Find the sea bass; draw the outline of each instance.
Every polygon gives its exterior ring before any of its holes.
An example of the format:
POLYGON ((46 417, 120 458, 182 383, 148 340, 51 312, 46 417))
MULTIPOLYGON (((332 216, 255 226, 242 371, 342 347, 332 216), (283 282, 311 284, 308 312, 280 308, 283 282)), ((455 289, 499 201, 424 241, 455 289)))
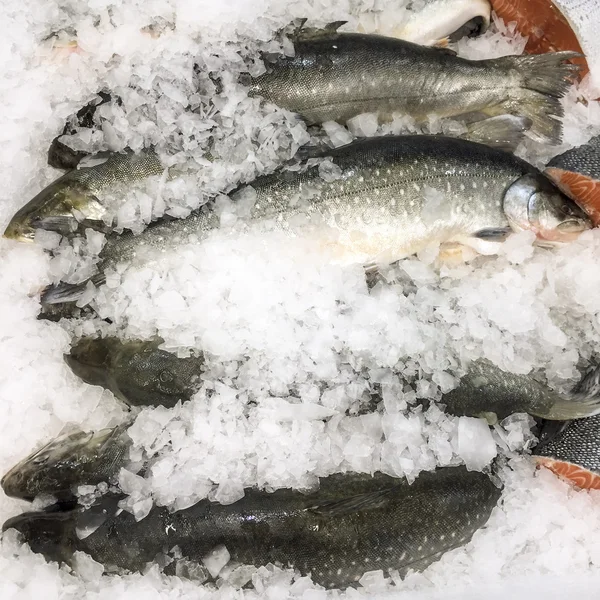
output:
POLYGON ((568 195, 576 200, 579 204, 590 216, 596 226, 600 224, 600 136, 595 136, 587 143, 567 151, 555 157, 547 164, 545 172, 556 184, 562 190, 568 195))
POLYGON ((532 120, 532 134, 551 143, 559 143, 561 139, 563 109, 560 100, 569 87, 571 78, 580 67, 564 62, 580 55, 571 52, 505 57, 491 60, 473 61, 458 57, 454 52, 443 49, 421 46, 402 40, 382 36, 335 32, 340 23, 335 23, 324 30, 300 29, 293 34, 294 56, 265 56, 266 73, 256 77, 242 76, 241 82, 248 86, 250 95, 259 96, 281 107, 299 114, 310 123, 320 123, 331 120, 344 122, 361 113, 376 113, 383 119, 389 119, 394 112, 404 113, 424 122, 432 114, 442 117, 453 117, 473 113, 522 115, 532 120))
POLYGON ((127 434, 127 430, 130 424, 123 424, 113 428, 108 428, 89 433, 81 431, 75 433, 59 436, 15 465, 0 481, 0 485, 6 495, 32 501, 37 495, 51 495, 60 500, 71 500, 74 496, 74 492, 79 485, 96 485, 103 482, 112 482, 116 477, 121 467, 126 467, 131 440, 127 434))
MULTIPOLYGON (((542 244, 571 241, 592 225, 584 213, 532 166, 513 155, 473 142, 439 136, 391 136, 361 140, 326 152, 337 172, 323 179, 318 165, 298 171, 284 171, 258 178, 242 191, 250 223, 302 237, 332 253, 332 259, 340 263, 390 263, 419 251, 432 243, 459 242, 490 253, 513 231, 533 230, 542 244)), ((144 264, 156 249, 161 253, 189 242, 198 242, 219 225, 219 216, 205 208, 182 220, 164 220, 153 223, 141 234, 110 235, 100 255, 99 272, 90 281, 97 286, 105 282, 105 272, 133 259, 144 264)), ((78 284, 61 283, 47 289, 41 298, 44 304, 78 301, 88 287, 86 281, 78 284)))
POLYGON ((117 510, 116 499, 107 497, 90 510, 77 509, 69 512, 25 513, 6 522, 3 529, 16 528, 35 552, 42 553, 49 559, 68 563, 75 551, 83 551, 108 568, 143 570, 148 563, 177 546, 185 558, 200 562, 216 548, 225 545, 233 562, 258 566, 274 563, 297 569, 304 576, 311 575, 315 582, 328 588, 345 587, 356 584, 365 571, 398 569, 403 574, 411 569, 422 570, 446 552, 467 543, 478 529, 484 526, 502 493, 487 475, 460 467, 451 467, 423 473, 412 484, 384 475, 340 474, 321 479, 319 491, 307 494, 283 488, 272 493, 248 489, 242 499, 232 504, 222 505, 204 500, 189 508, 172 513, 165 508, 154 507, 139 523, 131 513, 117 510))
POLYGON ((110 205, 117 209, 119 202, 127 193, 132 184, 140 183, 154 176, 158 177, 165 173, 165 168, 152 150, 146 150, 136 153, 128 150, 121 153, 105 152, 83 158, 74 169, 68 172, 45 188, 13 216, 4 233, 4 237, 20 241, 33 241, 37 229, 56 231, 64 235, 70 235, 76 232, 83 232, 87 227, 107 232, 111 227, 110 205))
MULTIPOLYGON (((555 391, 531 376, 511 373, 503 370, 487 359, 480 359, 471 363, 466 374, 455 389, 445 394, 440 402, 446 406, 446 411, 456 416, 482 416, 492 421, 501 420, 514 413, 525 412, 537 417, 549 420, 565 421, 587 417, 600 413, 600 395, 581 392, 581 383, 573 392, 566 394, 555 391)), ((596 367, 594 373, 600 373, 600 367, 596 367)))
POLYGON ((86 338, 79 340, 65 356, 65 360, 74 373, 89 384, 102 386, 112 391, 116 397, 132 406, 165 406, 170 408, 180 401, 184 402, 190 399, 201 383, 204 361, 203 356, 193 356, 182 358, 159 348, 162 340, 145 341, 141 340, 124 341, 112 337, 108 338, 86 338))

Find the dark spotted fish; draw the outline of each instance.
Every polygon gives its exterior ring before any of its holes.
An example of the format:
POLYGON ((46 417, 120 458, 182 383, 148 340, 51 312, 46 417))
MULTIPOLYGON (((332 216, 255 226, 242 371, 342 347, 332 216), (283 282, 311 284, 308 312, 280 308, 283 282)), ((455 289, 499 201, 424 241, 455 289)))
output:
POLYGON ((134 340, 122 341, 116 338, 83 338, 74 344, 69 354, 65 354, 65 360, 74 373, 89 384, 102 386, 112 391, 116 397, 132 406, 165 406, 171 408, 178 402, 184 402, 190 399, 199 386, 204 363, 203 356, 193 356, 182 358, 159 348, 163 340, 134 340))
POLYGON ((62 501, 74 499, 76 488, 80 485, 96 485, 103 482, 110 483, 115 479, 121 467, 126 467, 131 441, 126 432, 130 424, 122 424, 116 427, 103 429, 96 432, 85 432, 81 431, 57 437, 21 461, 5 474, 0 483, 5 495, 32 501, 39 495, 51 495, 62 501))
MULTIPOLYGON (((583 390, 584 379, 571 393, 563 393, 553 390, 530 375, 515 374, 504 370, 485 358, 471 362, 467 372, 457 387, 444 395, 441 401, 449 413, 458 416, 481 416, 501 420, 514 413, 524 412, 547 420, 566 421, 573 419, 592 416, 600 413, 600 396, 583 390)), ((600 366, 593 373, 600 373, 600 366)))
POLYGON ((156 507, 138 523, 130 513, 117 510, 115 498, 105 498, 90 510, 77 509, 69 512, 25 513, 6 522, 3 529, 16 528, 34 551, 42 553, 50 560, 70 562, 74 551, 83 551, 110 569, 142 570, 159 556, 178 546, 184 558, 199 562, 223 544, 234 562, 259 566, 273 563, 297 569, 303 576, 310 575, 316 583, 331 588, 353 586, 366 571, 398 569, 400 573, 424 569, 444 553, 467 543, 478 529, 484 526, 502 493, 487 475, 460 467, 450 467, 423 473, 411 484, 379 473, 374 476, 355 474, 334 475, 321 480, 319 491, 307 494, 283 488, 271 493, 249 489, 241 500, 229 505, 223 505, 204 500, 189 508, 175 512, 156 507))

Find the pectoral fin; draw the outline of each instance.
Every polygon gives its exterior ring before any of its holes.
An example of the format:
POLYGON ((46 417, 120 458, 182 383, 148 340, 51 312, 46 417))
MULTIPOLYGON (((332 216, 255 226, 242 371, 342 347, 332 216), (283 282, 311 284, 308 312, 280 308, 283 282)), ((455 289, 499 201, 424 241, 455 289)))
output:
POLYGON ((337 517, 362 511, 383 508, 390 500, 397 486, 396 486, 372 492, 357 495, 340 501, 328 502, 307 507, 306 510, 319 515, 325 518, 337 517))

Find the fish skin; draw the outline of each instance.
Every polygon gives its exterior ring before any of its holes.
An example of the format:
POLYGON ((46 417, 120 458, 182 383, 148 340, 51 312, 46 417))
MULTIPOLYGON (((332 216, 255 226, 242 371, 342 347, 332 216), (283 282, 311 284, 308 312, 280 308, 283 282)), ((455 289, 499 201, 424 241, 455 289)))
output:
POLYGON ((494 114, 508 113, 532 118, 534 133, 552 143, 560 142, 562 129, 559 118, 564 112, 559 100, 568 90, 571 75, 579 68, 563 62, 574 57, 574 53, 549 54, 541 56, 512 56, 489 60, 473 61, 461 58, 448 50, 417 45, 399 39, 372 35, 332 32, 330 28, 320 33, 313 30, 299 30, 293 37, 295 56, 265 57, 266 73, 256 77, 244 76, 241 81, 249 87, 249 95, 260 96, 281 107, 299 114, 309 123, 321 123, 331 120, 344 122, 361 113, 376 113, 383 119, 389 119, 394 112, 409 114, 417 120, 426 120, 432 113, 444 117, 454 117, 468 113, 495 110, 494 114))
POLYGON ((68 172, 45 188, 24 206, 15 213, 4 232, 6 238, 21 241, 34 241, 36 228, 55 231, 67 236, 83 232, 87 227, 106 232, 110 226, 104 221, 108 211, 104 200, 109 196, 123 194, 123 190, 132 183, 163 174, 165 170, 153 150, 146 150, 136 153, 128 150, 120 153, 106 152, 88 156, 79 163, 76 168, 68 172))
MULTIPOLYGON (((514 374, 503 370, 487 359, 480 359, 472 362, 457 387, 443 396, 440 402, 446 406, 446 412, 458 416, 479 416, 494 413, 499 421, 515 413, 525 412, 537 417, 549 420, 565 421, 591 416, 600 413, 600 396, 596 394, 583 393, 576 388, 571 394, 558 393, 529 375, 514 374)), ((594 371, 600 372, 600 367, 594 371)))
POLYGON ((590 216, 596 226, 600 225, 600 136, 595 136, 587 143, 569 150, 551 159, 546 167, 545 172, 556 184, 560 189, 576 201, 590 216))
POLYGON ((5 474, 0 483, 4 493, 8 496, 32 501, 38 495, 51 495, 64 502, 75 498, 74 489, 80 485, 94 485, 114 479, 122 466, 126 466, 131 440, 126 432, 130 424, 126 423, 115 427, 89 433, 81 431, 66 435, 59 436, 21 461, 5 474))
POLYGON ((94 385, 99 385, 108 389, 118 398, 131 406, 163 406, 171 408, 178 402, 184 402, 190 399, 199 386, 204 363, 203 356, 194 356, 179 358, 173 354, 159 348, 163 340, 145 340, 122 341, 117 338, 83 338, 73 345, 69 354, 64 355, 65 360, 76 375, 88 383, 94 385))
MULTIPOLYGON (((341 263, 390 263, 415 253, 432 243, 455 241, 476 246, 480 251, 498 244, 487 232, 502 233, 504 237, 512 230, 533 229, 541 240, 552 241, 569 240, 591 226, 586 216, 573 202, 563 195, 534 167, 511 154, 477 143, 455 138, 416 135, 369 138, 325 152, 341 171, 340 178, 327 181, 322 179, 316 166, 303 171, 284 171, 260 177, 245 189, 256 196, 249 210, 249 223, 303 237, 332 252, 334 261, 341 263), (443 195, 443 212, 426 209, 430 204, 426 189, 443 195), (557 224, 574 223, 578 233, 559 231, 557 224), (536 212, 528 209, 533 193, 536 199, 536 212)), ((219 226, 219 217, 205 208, 182 220, 156 221, 137 237, 129 233, 108 236, 98 264, 99 273, 90 280, 97 285, 103 284, 105 271, 134 258, 141 264, 151 259, 153 249, 161 251, 177 248, 189 241, 198 242, 219 226)), ((42 304, 78 301, 88 282, 74 285, 58 284, 47 289, 42 296, 42 304)))
POLYGON ((478 529, 484 526, 502 493, 487 475, 460 467, 448 467, 420 475, 412 484, 384 475, 340 474, 321 479, 319 491, 307 494, 284 488, 271 493, 249 489, 241 500, 229 505, 222 505, 204 500, 189 508, 172 513, 165 508, 155 507, 139 522, 129 513, 114 514, 116 499, 106 498, 90 511, 78 510, 53 516, 42 513, 28 513, 7 521, 3 529, 16 528, 35 551, 42 552, 49 559, 67 562, 74 551, 82 550, 107 567, 141 570, 158 555, 178 545, 184 557, 198 562, 216 547, 224 544, 235 562, 258 566, 274 563, 297 568, 303 576, 311 574, 315 582, 328 588, 354 586, 365 571, 397 569, 404 574, 410 569, 423 570, 445 552, 467 543, 478 529), (93 532, 82 539, 77 538, 76 530, 93 532))
POLYGON ((600 489, 600 415, 588 418, 574 420, 568 423, 556 434, 534 448, 532 453, 537 463, 549 468, 558 475, 570 480, 579 487, 585 489, 600 489))

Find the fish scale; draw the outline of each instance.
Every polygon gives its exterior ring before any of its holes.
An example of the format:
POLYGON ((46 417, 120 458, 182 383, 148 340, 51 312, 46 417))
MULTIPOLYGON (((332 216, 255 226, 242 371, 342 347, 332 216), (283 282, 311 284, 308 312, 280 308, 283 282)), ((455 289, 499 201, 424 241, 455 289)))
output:
POLYGON ((34 550, 54 559, 69 561, 73 551, 82 550, 107 567, 143 570, 147 562, 177 546, 186 559, 200 561, 216 548, 225 544, 233 562, 258 566, 274 563, 297 569, 303 575, 311 575, 315 583, 331 588, 356 584, 364 572, 381 569, 386 573, 395 568, 404 574, 410 569, 423 569, 445 552, 467 543, 475 532, 486 523, 502 492, 484 473, 466 471, 464 467, 449 467, 421 474, 412 484, 386 475, 338 474, 322 479, 318 491, 308 495, 284 488, 271 493, 247 489, 244 498, 232 504, 223 505, 203 500, 189 508, 175 512, 156 507, 138 523, 132 514, 122 511, 115 515, 116 499, 106 498, 90 511, 74 510, 68 518, 61 514, 55 521, 45 513, 28 513, 7 521, 5 528, 18 528, 34 550), (75 532, 90 532, 85 538, 75 532))

